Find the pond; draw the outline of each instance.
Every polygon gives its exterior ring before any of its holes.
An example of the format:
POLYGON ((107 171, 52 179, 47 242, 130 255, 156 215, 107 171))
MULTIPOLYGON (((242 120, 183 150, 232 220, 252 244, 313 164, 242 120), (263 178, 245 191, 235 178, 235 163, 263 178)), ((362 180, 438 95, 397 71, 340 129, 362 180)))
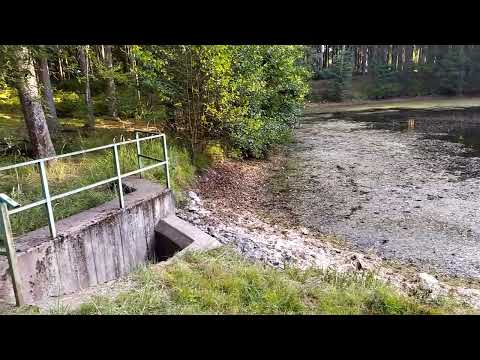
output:
POLYGON ((398 109, 370 110, 358 112, 340 112, 329 114, 308 113, 295 135, 295 140, 290 149, 290 159, 295 166, 289 182, 290 192, 289 199, 299 220, 304 224, 325 233, 337 235, 355 247, 374 252, 386 258, 414 265, 428 271, 469 278, 480 279, 480 212, 478 202, 480 195, 480 108, 433 110, 398 109))

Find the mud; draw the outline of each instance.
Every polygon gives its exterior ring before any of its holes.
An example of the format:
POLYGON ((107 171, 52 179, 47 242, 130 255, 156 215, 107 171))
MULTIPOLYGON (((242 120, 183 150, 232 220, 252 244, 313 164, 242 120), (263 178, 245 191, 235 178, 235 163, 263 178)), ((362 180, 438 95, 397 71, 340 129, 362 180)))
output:
POLYGON ((480 110, 474 109, 413 111, 398 109, 326 114, 307 113, 296 132, 295 139, 288 152, 290 163, 295 165, 288 177, 288 197, 291 209, 302 224, 324 233, 340 236, 348 243, 360 249, 372 251, 386 259, 394 259, 434 273, 476 279, 480 278, 480 123, 480 110))

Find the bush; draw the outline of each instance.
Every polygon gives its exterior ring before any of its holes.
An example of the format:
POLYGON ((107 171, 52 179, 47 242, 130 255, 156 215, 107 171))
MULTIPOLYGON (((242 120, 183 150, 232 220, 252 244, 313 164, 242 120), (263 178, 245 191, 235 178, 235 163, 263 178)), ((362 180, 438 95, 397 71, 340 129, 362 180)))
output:
POLYGON ((86 107, 83 98, 75 92, 71 91, 58 90, 54 92, 54 99, 58 117, 74 117, 86 113, 86 107))
POLYGON ((325 69, 324 69, 315 74, 314 79, 315 80, 331 80, 336 78, 336 74, 335 73, 332 69, 328 68, 327 68, 325 69))
POLYGON ((221 141, 225 147, 236 147, 243 156, 263 157, 269 146, 288 137, 291 126, 309 91, 308 85, 309 71, 304 61, 304 49, 300 46, 250 46, 142 46, 134 49, 139 61, 139 73, 142 86, 146 92, 154 94, 175 111, 176 115, 171 128, 188 141, 193 152, 198 151, 205 142, 210 140, 221 141))

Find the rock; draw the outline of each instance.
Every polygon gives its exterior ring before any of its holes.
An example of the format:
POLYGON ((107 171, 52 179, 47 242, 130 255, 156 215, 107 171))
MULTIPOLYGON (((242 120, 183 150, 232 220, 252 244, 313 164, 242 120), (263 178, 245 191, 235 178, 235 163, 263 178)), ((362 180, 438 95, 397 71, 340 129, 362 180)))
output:
POLYGON ((337 269, 338 273, 352 273, 357 271, 357 270, 356 266, 350 263, 351 264, 344 264, 337 267, 337 269))
POLYGON ((418 274, 418 279, 420 283, 420 288, 427 290, 432 293, 432 295, 438 293, 440 289, 440 285, 438 280, 433 276, 427 273, 422 272, 418 274))
POLYGON ((303 228, 302 227, 301 232, 303 235, 308 235, 309 234, 309 230, 305 228, 303 228))
POLYGON ((198 211, 197 209, 198 214, 202 216, 207 216, 211 214, 212 213, 208 210, 204 209, 199 209, 198 211))
POLYGON ((196 193, 192 191, 188 191, 188 195, 192 200, 194 202, 200 204, 201 202, 201 200, 196 193))
POLYGON ((355 262, 356 269, 359 271, 363 269, 362 263, 358 260, 355 262))
POLYGON ((194 204, 191 204, 188 208, 189 211, 192 212, 197 212, 201 209, 199 207, 194 204))

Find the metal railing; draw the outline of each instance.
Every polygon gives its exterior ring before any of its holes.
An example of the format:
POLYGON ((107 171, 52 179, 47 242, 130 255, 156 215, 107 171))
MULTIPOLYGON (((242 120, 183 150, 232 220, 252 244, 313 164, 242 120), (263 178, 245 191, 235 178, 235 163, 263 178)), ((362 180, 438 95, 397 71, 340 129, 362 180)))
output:
POLYGON ((0 255, 7 255, 11 271, 17 305, 21 305, 23 300, 21 295, 18 272, 16 266, 15 248, 13 242, 13 238, 9 216, 38 206, 45 205, 47 210, 48 218, 48 225, 52 239, 57 236, 52 202, 74 194, 110 183, 115 182, 121 209, 125 207, 123 192, 123 188, 122 179, 132 175, 139 174, 142 178, 144 172, 160 166, 165 166, 166 184, 170 189, 170 180, 168 164, 168 155, 165 134, 161 134, 137 130, 135 133, 135 139, 93 148, 41 159, 29 161, 0 168, 0 172, 37 164, 39 168, 43 199, 26 205, 21 205, 12 200, 5 194, 0 194, 0 208, 1 212, 0 223, 0 239, 5 244, 5 248, 0 248, 0 255), (50 192, 46 168, 46 162, 106 149, 112 149, 115 176, 66 192, 52 196, 50 192), (136 143, 137 161, 138 169, 122 174, 120 164, 119 147, 124 145, 136 143), (163 149, 164 159, 158 159, 148 156, 142 154, 141 142, 160 138, 163 149), (142 159, 146 159, 158 162, 144 167, 142 159), (141 133, 155 135, 140 137, 141 133))

